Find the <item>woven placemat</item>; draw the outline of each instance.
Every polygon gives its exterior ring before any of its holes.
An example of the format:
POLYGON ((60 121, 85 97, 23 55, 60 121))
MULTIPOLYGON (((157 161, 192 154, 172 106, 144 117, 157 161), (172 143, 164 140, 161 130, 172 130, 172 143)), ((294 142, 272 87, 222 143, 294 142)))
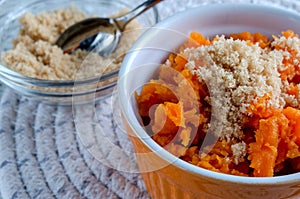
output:
MULTIPOLYGON (((37 198, 46 199, 57 198, 61 199, 84 198, 96 199, 101 198, 149 198, 138 170, 132 146, 122 125, 116 96, 115 94, 98 102, 77 106, 56 106, 31 100, 13 93, 10 89, 4 89, 1 95, 0 106, 0 194, 5 199, 16 199, 37 198)), ((296 0, 268 0, 264 1, 256 0, 189 0, 185 1, 167 0, 157 6, 162 19, 186 8, 209 3, 236 2, 244 2, 280 5, 299 11, 300 7, 300 2, 296 0)), ((6 0, 0 0, 1 4, 6 0)))
POLYGON ((132 147, 125 132, 115 121, 119 121, 113 114, 110 107, 114 107, 111 98, 107 98, 95 104, 80 105, 76 107, 68 106, 55 106, 34 101, 17 95, 6 89, 3 93, 0 105, 0 121, 1 125, 0 132, 0 185, 3 198, 69 198, 149 198, 138 172, 132 147))

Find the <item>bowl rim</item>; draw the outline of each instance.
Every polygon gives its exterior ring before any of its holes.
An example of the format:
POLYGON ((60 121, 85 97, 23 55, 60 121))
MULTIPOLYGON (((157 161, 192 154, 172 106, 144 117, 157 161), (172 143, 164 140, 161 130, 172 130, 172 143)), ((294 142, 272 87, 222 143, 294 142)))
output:
POLYGON ((145 130, 139 122, 134 113, 130 99, 128 92, 126 75, 130 70, 130 64, 128 69, 127 64, 132 62, 138 53, 136 49, 142 49, 146 43, 142 40, 146 38, 148 41, 154 28, 168 28, 168 22, 179 20, 190 12, 196 12, 201 13, 202 10, 213 10, 218 7, 222 6, 222 9, 230 9, 234 8, 245 9, 255 9, 258 11, 278 12, 285 13, 285 16, 292 16, 299 19, 299 25, 300 23, 300 13, 296 11, 285 8, 279 6, 248 3, 219 3, 217 4, 208 4, 190 8, 175 14, 161 21, 145 32, 135 43, 132 47, 131 54, 127 54, 121 66, 117 85, 118 87, 118 95, 123 118, 125 119, 126 123, 133 131, 136 137, 155 154, 164 160, 183 170, 184 170, 196 176, 201 176, 210 179, 235 184, 242 184, 250 186, 277 186, 298 183, 300 182, 300 172, 281 176, 269 177, 254 177, 238 176, 216 172, 205 169, 191 164, 175 156, 164 149, 159 145, 147 134, 145 130))
MULTIPOLYGON (((74 84, 79 85, 83 85, 87 83, 98 81, 106 80, 113 77, 117 77, 119 69, 114 70, 100 75, 86 78, 70 80, 49 80, 36 78, 24 75, 13 70, 6 66, 0 62, 0 73, 2 77, 7 77, 3 79, 14 79, 14 81, 24 84, 38 86, 42 86, 49 87, 47 86, 56 87, 74 86, 74 84)), ((15 13, 19 13, 25 8, 38 5, 40 4, 44 4, 48 1, 53 3, 53 0, 38 0, 33 2, 27 2, 21 6, 11 12, 10 15, 12 15, 15 13)), ((100 3, 118 4, 130 8, 136 7, 127 2, 119 0, 109 1, 111 0, 96 0, 98 1, 88 0, 97 4, 100 3)), ((154 17, 154 24, 159 23, 160 19, 159 13, 156 5, 149 9, 152 10, 154 17)), ((74 1, 80 2, 80 0, 76 0, 74 1)), ((69 2, 68 0, 64 1, 69 2)))

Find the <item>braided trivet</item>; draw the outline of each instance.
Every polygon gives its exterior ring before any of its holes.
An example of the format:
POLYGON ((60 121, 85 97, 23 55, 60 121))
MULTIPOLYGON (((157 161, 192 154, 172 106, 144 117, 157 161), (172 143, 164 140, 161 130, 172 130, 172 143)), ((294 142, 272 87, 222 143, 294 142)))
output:
POLYGON ((0 105, 0 152, 0 185, 3 198, 41 198, 45 199, 56 198, 141 198, 149 198, 137 169, 131 144, 126 134, 116 119, 111 109, 113 101, 112 96, 94 104, 90 104, 75 106, 57 106, 41 103, 18 96, 6 89, 3 93, 0 105))

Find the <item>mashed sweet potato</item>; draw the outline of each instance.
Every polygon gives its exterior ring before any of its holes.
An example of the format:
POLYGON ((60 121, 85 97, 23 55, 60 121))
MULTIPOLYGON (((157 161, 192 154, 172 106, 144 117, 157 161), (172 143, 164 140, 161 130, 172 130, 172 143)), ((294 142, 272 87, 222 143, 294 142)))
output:
POLYGON ((279 36, 268 37, 259 33, 243 32, 227 36, 221 35, 210 39, 197 32, 192 32, 188 41, 180 47, 177 53, 170 54, 167 60, 159 68, 158 75, 145 85, 136 96, 140 115, 149 134, 157 143, 173 154, 190 163, 213 171, 242 176, 266 177, 290 174, 300 171, 300 97, 299 93, 300 73, 300 39, 292 30, 286 30, 279 36))

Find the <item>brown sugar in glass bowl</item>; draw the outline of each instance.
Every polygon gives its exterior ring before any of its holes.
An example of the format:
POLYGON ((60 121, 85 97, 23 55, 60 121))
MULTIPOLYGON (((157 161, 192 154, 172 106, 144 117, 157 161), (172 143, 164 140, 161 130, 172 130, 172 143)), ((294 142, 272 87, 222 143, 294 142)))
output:
POLYGON ((116 1, 102 0, 98 1, 90 0, 85 1, 75 0, 70 1, 64 0, 59 2, 50 0, 44 1, 32 1, 29 3, 21 3, 16 6, 7 6, 5 13, 0 19, 2 25, 0 28, 0 51, 1 55, 0 66, 0 78, 3 83, 18 93, 39 100, 45 100, 50 102, 67 104, 89 100, 99 99, 108 95, 113 91, 117 81, 117 77, 122 60, 134 41, 138 38, 141 33, 159 21, 158 13, 155 7, 137 18, 133 23, 128 25, 128 30, 124 31, 124 35, 115 53, 109 57, 104 58, 96 54, 82 51, 69 55, 64 55, 54 44, 59 34, 69 26, 78 21, 91 16, 97 16, 106 17, 119 14, 132 9, 134 6, 121 1, 116 1))

